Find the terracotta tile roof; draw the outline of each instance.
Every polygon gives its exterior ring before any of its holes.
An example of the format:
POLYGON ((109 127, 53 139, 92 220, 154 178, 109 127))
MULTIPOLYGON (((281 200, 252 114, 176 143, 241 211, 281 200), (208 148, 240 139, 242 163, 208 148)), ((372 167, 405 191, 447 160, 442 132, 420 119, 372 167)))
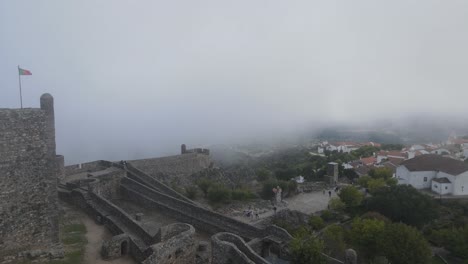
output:
POLYGON ((360 176, 367 175, 371 168, 367 166, 360 166, 362 167, 355 168, 355 172, 360 176))
POLYGON ((397 166, 401 164, 404 160, 400 158, 389 157, 388 160, 390 162, 395 165, 397 165, 397 166))
POLYGON ((365 158, 361 158, 360 160, 364 165, 375 164, 377 160, 375 157, 367 157, 365 158))
POLYGON ((468 163, 453 159, 432 154, 425 155, 421 155, 411 159, 403 161, 401 164, 411 171, 441 171, 455 176, 468 171, 468 163))

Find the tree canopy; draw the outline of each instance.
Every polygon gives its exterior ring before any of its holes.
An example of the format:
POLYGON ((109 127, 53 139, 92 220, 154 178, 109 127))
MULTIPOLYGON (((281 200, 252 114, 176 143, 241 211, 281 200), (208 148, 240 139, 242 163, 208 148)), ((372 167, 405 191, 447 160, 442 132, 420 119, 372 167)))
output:
POLYGON ((417 229, 401 223, 394 223, 386 226, 383 233, 383 238, 379 242, 379 247, 382 251, 384 256, 392 263, 407 264, 425 264, 431 262, 431 251, 428 243, 422 235, 417 229))
POLYGON ((347 186, 343 188, 342 188, 339 194, 340 199, 344 202, 347 207, 355 207, 360 205, 364 197, 364 196, 358 189, 353 186, 347 186))
POLYGON ((436 205, 430 197, 421 193, 411 186, 403 185, 398 185, 377 189, 368 200, 367 206, 369 210, 378 212, 389 218, 395 222, 402 222, 413 226, 420 227, 429 222, 437 216, 436 205))

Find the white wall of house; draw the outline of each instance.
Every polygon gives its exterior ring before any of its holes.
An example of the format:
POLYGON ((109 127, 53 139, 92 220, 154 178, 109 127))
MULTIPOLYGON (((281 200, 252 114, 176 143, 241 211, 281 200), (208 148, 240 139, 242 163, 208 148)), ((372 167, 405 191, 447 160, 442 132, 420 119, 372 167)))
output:
POLYGON ((456 195, 468 195, 468 171, 466 172, 456 176, 454 181, 452 182, 453 184, 453 194, 456 195))
POLYGON ((432 186, 431 190, 436 193, 443 195, 452 193, 452 184, 450 183, 440 183, 433 181, 432 182, 432 186))
POLYGON ((465 156, 465 158, 468 158, 468 149, 463 149, 463 156, 465 156))
POLYGON ((377 155, 377 163, 381 163, 382 161, 383 160, 387 158, 387 156, 381 155, 377 155))
POLYGON ((436 172, 434 171, 414 171, 412 172, 408 170, 405 166, 399 166, 396 170, 396 176, 399 180, 400 185, 401 184, 407 184, 411 185, 417 189, 420 189, 431 188, 431 183, 432 179, 436 177, 436 172))
POLYGON ((409 184, 410 173, 408 169, 404 166, 400 166, 396 168, 396 178, 398 179, 398 183, 401 184, 409 184))
POLYGON ((446 149, 440 148, 442 149, 438 149, 431 151, 432 154, 436 154, 440 155, 445 154, 450 154, 450 151, 446 149))
POLYGON ((431 184, 432 180, 436 176, 436 172, 434 171, 413 171, 415 172, 411 172, 411 175, 409 183, 410 184, 417 189, 422 189, 431 188, 431 184))

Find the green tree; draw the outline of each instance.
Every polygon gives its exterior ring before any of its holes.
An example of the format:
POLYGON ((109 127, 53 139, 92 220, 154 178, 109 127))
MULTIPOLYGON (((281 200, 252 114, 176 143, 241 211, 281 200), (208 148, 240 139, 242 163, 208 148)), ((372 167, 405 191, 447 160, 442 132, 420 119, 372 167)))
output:
POLYGON ((374 168, 370 170, 368 174, 373 178, 376 179, 382 178, 385 179, 391 178, 393 175, 393 173, 391 169, 384 167, 380 167, 382 168, 374 168))
POLYGON ((346 248, 345 237, 345 230, 339 225, 331 225, 327 227, 326 228, 323 233, 323 239, 326 251, 329 255, 342 257, 344 253, 346 248))
POLYGON ((344 210, 346 206, 340 198, 336 197, 330 199, 329 204, 330 209, 340 212, 342 212, 344 210))
POLYGON ((300 232, 296 232, 296 236, 291 240, 290 245, 291 259, 293 264, 308 264, 312 263, 317 264, 326 264, 327 260, 322 254, 324 247, 324 243, 320 240, 304 230, 300 232))
POLYGON ((325 224, 322 218, 318 216, 311 216, 308 221, 308 223, 312 229, 317 231, 321 229, 325 226, 325 224))
POLYGON ((459 228, 450 228, 437 230, 433 230, 430 236, 432 241, 436 242, 437 244, 442 245, 447 249, 454 255, 464 259, 468 259, 468 224, 463 227, 459 228))
POLYGON ((368 200, 367 204, 368 210, 378 212, 389 218, 395 222, 401 222, 418 227, 420 227, 429 222, 437 216, 437 207, 433 200, 428 196, 419 192, 411 186, 403 185, 397 185, 379 189, 374 192, 372 196, 368 200))
POLYGON ((368 181, 368 188, 370 193, 372 193, 377 190, 386 186, 386 181, 382 178, 375 178, 377 179, 372 179, 368 181))
POLYGON ((366 175, 359 177, 357 182, 358 184, 359 185, 364 188, 368 188, 368 182, 373 178, 369 177, 371 176, 366 175))
POLYGON ((272 175, 271 171, 265 168, 261 168, 256 171, 257 180, 261 182, 265 181, 271 178, 272 175))
POLYGON ((366 157, 373 156, 376 151, 377 153, 380 149, 376 147, 372 146, 364 146, 356 150, 352 151, 351 150, 351 154, 358 158, 361 157, 366 157))
POLYGON ((364 196, 363 195, 358 189, 353 186, 347 186, 343 188, 342 188, 339 194, 338 194, 341 200, 345 203, 347 207, 355 207, 360 205, 362 201, 364 196))
POLYGON ((201 189, 205 197, 207 197, 208 191, 208 190, 213 183, 214 185, 214 182, 206 178, 201 178, 196 182, 197 186, 201 189))
POLYGON ((386 184, 389 186, 396 186, 398 184, 398 180, 395 178, 389 178, 386 180, 386 184))
POLYGON ((382 251, 384 255, 391 263, 408 264, 422 264, 431 263, 431 251, 428 243, 418 230, 402 223, 394 223, 386 226, 384 230, 382 239, 379 242, 379 247, 382 251))
POLYGON ((359 178, 359 176, 355 171, 354 169, 343 169, 343 175, 349 179, 349 180, 353 180, 359 178))
POLYGON ((404 147, 404 145, 400 144, 382 144, 380 148, 383 150, 397 150, 399 151, 403 149, 404 147))
POLYGON ((385 226, 385 222, 375 219, 364 219, 356 218, 353 222, 351 227, 350 236, 350 240, 353 245, 363 257, 371 261, 377 256, 381 255, 381 250, 378 243, 382 238, 385 226))

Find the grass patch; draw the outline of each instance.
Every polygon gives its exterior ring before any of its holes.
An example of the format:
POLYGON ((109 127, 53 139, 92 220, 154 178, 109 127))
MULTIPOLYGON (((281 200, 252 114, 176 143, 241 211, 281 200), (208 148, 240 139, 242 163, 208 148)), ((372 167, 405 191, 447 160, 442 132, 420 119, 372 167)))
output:
POLYGON ((72 235, 67 235, 67 236, 62 238, 62 243, 65 245, 76 245, 74 244, 86 245, 87 241, 87 239, 83 236, 80 234, 70 234, 72 235))
POLYGON ((62 229, 61 238, 62 243, 65 245, 72 245, 77 244, 77 246, 82 246, 86 245, 87 241, 86 236, 85 238, 86 231, 86 227, 84 224, 80 223, 73 223, 75 224, 64 225, 62 229))
POLYGON ((80 223, 78 224, 71 224, 63 226, 63 233, 66 234, 73 233, 77 233, 86 234, 86 227, 84 224, 80 223))
POLYGON ((65 258, 61 260, 53 260, 48 263, 53 264, 79 264, 83 262, 84 254, 84 246, 83 248, 75 251, 72 251, 68 252, 65 254, 65 258))
POLYGON ((60 233, 60 238, 63 245, 64 245, 65 255, 63 259, 50 261, 49 263, 54 264, 79 264, 83 263, 84 258, 85 248, 88 242, 86 236, 87 231, 86 227, 83 223, 79 222, 73 217, 68 217, 61 222, 60 233))

